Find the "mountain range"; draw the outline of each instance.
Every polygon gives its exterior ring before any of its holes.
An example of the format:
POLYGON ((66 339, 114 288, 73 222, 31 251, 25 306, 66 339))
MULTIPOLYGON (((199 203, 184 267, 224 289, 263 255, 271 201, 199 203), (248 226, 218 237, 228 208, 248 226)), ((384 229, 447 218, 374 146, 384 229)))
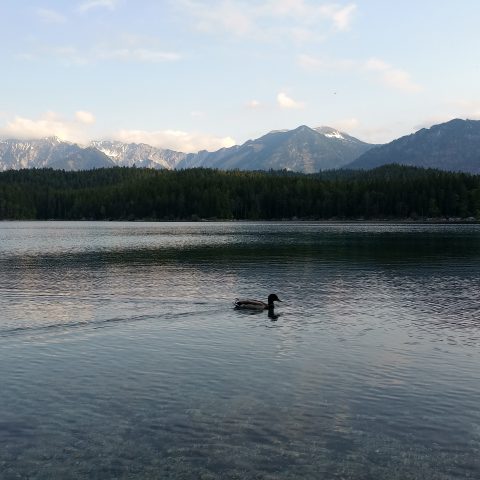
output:
POLYGON ((384 145, 374 147, 349 164, 348 167, 354 169, 371 169, 389 163, 453 171, 459 171, 478 174, 480 170, 480 121, 455 119, 445 123, 436 125, 429 128, 424 128, 411 135, 405 136, 384 145))
POLYGON ((83 170, 95 168, 111 167, 116 164, 105 154, 92 146, 82 147, 76 144, 62 141, 55 137, 50 138, 26 141, 20 140, 6 140, 0 142, 0 170, 31 168, 43 168, 47 167, 56 169, 75 170, 83 170))
POLYGON ((144 144, 124 143, 117 141, 93 141, 87 146, 82 146, 53 137, 39 140, 20 140, 12 139, 0 141, 0 170, 28 168, 50 168, 68 170, 82 170, 118 166, 133 166, 160 169, 180 169, 196 167, 249 170, 287 170, 310 173, 331 169, 347 168, 354 169, 368 169, 391 163, 474 173, 480 173, 480 121, 455 119, 398 139, 384 145, 372 145, 330 127, 311 128, 304 125, 292 130, 273 131, 255 140, 249 140, 243 144, 210 152, 186 153, 163 149, 144 144))
POLYGON ((41 168, 46 167, 69 170, 80 170, 116 166, 133 166, 160 169, 180 169, 198 167, 225 169, 257 170, 284 169, 308 173, 313 173, 322 170, 342 167, 355 159, 373 146, 329 127, 310 128, 306 126, 301 126, 293 130, 273 131, 257 139, 248 141, 242 145, 238 145, 213 152, 203 151, 188 154, 154 147, 149 145, 106 140, 100 141, 93 141, 86 147, 62 141, 55 137, 38 140, 21 140, 11 139, 0 142, 0 170, 27 168, 41 168))
POLYGON ((307 173, 313 173, 318 171, 343 167, 357 158, 373 146, 329 127, 321 127, 313 129, 306 126, 301 126, 293 130, 277 131, 271 132, 255 140, 250 140, 241 145, 221 149, 215 152, 200 152, 194 156, 188 156, 177 164, 177 168, 189 168, 198 166, 221 169, 260 170, 280 170, 284 169, 307 173))

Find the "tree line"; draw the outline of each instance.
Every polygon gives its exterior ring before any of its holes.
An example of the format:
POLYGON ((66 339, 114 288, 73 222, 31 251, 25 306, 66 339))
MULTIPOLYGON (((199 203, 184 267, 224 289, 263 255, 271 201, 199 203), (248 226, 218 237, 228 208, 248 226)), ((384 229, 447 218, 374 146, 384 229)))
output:
POLYGON ((115 220, 188 220, 211 219, 389 219, 448 218, 480 218, 480 176, 395 165, 390 165, 367 171, 337 170, 308 175, 283 171, 260 172, 224 171, 200 168, 174 171, 119 167, 75 172, 47 169, 12 170, 0 173, 0 219, 115 220))

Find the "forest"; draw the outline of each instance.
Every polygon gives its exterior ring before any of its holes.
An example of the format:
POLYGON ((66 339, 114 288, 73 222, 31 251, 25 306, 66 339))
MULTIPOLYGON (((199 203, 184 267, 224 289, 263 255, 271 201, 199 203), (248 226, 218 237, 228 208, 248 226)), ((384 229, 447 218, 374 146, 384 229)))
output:
POLYGON ((335 170, 308 175, 283 171, 224 171, 199 168, 175 171, 120 167, 72 172, 48 169, 11 170, 0 173, 0 219, 73 220, 158 220, 162 221, 234 219, 239 220, 265 220, 300 219, 317 220, 438 219, 442 218, 469 219, 480 219, 480 176, 396 165, 389 165, 368 171, 335 170))

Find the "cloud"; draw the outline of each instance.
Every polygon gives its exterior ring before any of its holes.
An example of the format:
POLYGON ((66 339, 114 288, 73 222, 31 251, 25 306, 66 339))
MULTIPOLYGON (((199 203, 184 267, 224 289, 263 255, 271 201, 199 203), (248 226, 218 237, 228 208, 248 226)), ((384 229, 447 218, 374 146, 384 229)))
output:
POLYGON ((353 18, 353 15, 357 8, 355 4, 351 4, 339 10, 334 11, 332 14, 332 19, 336 28, 341 31, 349 29, 353 18))
POLYGON ((332 122, 330 126, 342 132, 344 132, 363 141, 371 143, 383 143, 392 139, 392 131, 384 126, 380 128, 366 128, 359 119, 355 117, 351 117, 338 120, 332 122))
POLYGON ((79 122, 87 125, 95 123, 95 117, 92 113, 85 111, 77 111, 75 114, 75 119, 79 122))
POLYGON ((370 58, 369 60, 365 62, 365 68, 375 71, 385 71, 391 68, 390 65, 383 61, 379 59, 375 58, 370 58))
POLYGON ((352 22, 356 8, 355 4, 340 5, 334 4, 327 4, 304 0, 265 0, 261 1, 235 0, 214 0, 208 9, 204 3, 197 0, 177 0, 176 5, 188 16, 192 19, 195 26, 201 32, 216 33, 220 32, 239 37, 267 41, 274 41, 287 38, 296 42, 322 41, 330 30, 343 31, 348 30, 352 22))
POLYGON ((270 0, 270 1, 259 3, 258 12, 264 15, 258 15, 273 18, 286 18, 295 20, 297 24, 310 25, 316 25, 323 20, 329 21, 336 30, 347 30, 350 26, 353 20, 354 13, 357 7, 353 3, 343 6, 337 4, 321 3, 312 1, 300 0, 270 0))
POLYGON ((466 118, 475 120, 480 119, 480 100, 467 100, 463 99, 452 102, 451 108, 455 113, 457 115, 451 118, 466 118))
POLYGON ((431 116, 423 120, 414 126, 413 129, 415 132, 424 128, 429 128, 432 126, 437 124, 444 123, 457 117, 455 115, 443 114, 438 114, 440 115, 431 116))
POLYGON ((358 66, 358 62, 353 60, 345 59, 336 59, 322 58, 316 57, 306 54, 300 54, 297 59, 298 64, 303 68, 307 70, 351 70, 358 66))
POLYGON ((480 120, 480 101, 476 100, 462 100, 450 101, 441 106, 442 112, 433 115, 426 118, 414 126, 415 131, 425 128, 429 128, 434 125, 446 122, 453 119, 457 118, 475 120, 480 120))
POLYGON ((79 51, 76 47, 66 45, 62 46, 47 47, 41 46, 34 51, 17 55, 17 58, 26 61, 38 61, 46 57, 51 57, 59 59, 66 65, 84 65, 91 63, 92 59, 88 57, 88 55, 83 52, 79 51))
MULTIPOLYGON (((93 139, 91 127, 95 122, 95 117, 92 113, 79 109, 72 118, 67 118, 57 113, 50 111, 45 113, 36 119, 17 116, 10 120, 6 119, 4 124, 0 124, 0 138, 31 139, 37 139, 56 136, 62 140, 86 145, 93 139)), ((113 133, 109 138, 129 143, 144 143, 161 148, 165 148, 188 153, 203 150, 215 151, 221 148, 235 145, 235 140, 230 137, 220 137, 194 132, 188 132, 169 129, 165 130, 151 131, 128 129, 124 129, 113 133)))
POLYGON ((165 148, 188 153, 203 150, 214 151, 224 147, 230 147, 235 145, 235 140, 230 137, 218 137, 196 133, 173 130, 151 131, 139 130, 120 130, 113 135, 113 139, 128 143, 145 143, 160 148, 165 148))
POLYGON ((332 127, 333 127, 339 130, 344 131, 347 133, 349 133, 359 128, 360 126, 360 122, 357 118, 353 117, 352 118, 348 118, 340 120, 338 120, 332 123, 332 127))
POLYGON ((342 71, 351 71, 360 73, 365 71, 375 73, 383 84, 391 88, 403 91, 409 93, 417 93, 423 90, 422 86, 413 81, 410 74, 404 70, 397 68, 378 58, 371 58, 365 61, 358 61, 347 59, 336 59, 315 57, 304 53, 298 56, 297 61, 298 65, 306 70, 315 71, 325 70, 342 71))
POLYGON ((65 23, 67 19, 66 18, 65 16, 51 9, 40 8, 38 9, 37 10, 37 14, 42 21, 47 23, 58 24, 65 23))
POLYGON ((85 111, 77 111, 73 119, 67 119, 56 113, 50 111, 45 113, 39 119, 31 119, 19 116, 15 116, 12 120, 6 122, 5 126, 0 126, 0 137, 5 138, 32 139, 36 139, 55 136, 63 140, 79 143, 83 143, 87 141, 88 137, 88 126, 95 122, 94 116, 90 113, 85 111))
POLYGON ((107 44, 101 44, 82 50, 72 46, 60 46, 40 48, 35 52, 17 55, 17 58, 27 61, 31 61, 46 57, 56 57, 68 65, 73 65, 82 66, 106 60, 133 63, 155 63, 172 62, 180 60, 182 57, 179 53, 167 51, 150 46, 114 46, 107 44))
POLYGON ((146 48, 122 48, 117 49, 101 48, 95 50, 90 57, 97 60, 102 59, 118 60, 128 62, 155 63, 174 61, 178 60, 182 57, 178 53, 146 48))
POLYGON ((246 106, 251 109, 257 109, 261 107, 261 103, 257 100, 253 99, 254 100, 249 101, 246 106))
POLYGON ((280 107, 280 108, 287 109, 300 109, 305 107, 303 106, 305 106, 303 102, 296 101, 294 100, 285 93, 284 92, 280 92, 277 96, 277 102, 280 107))
POLYGON ((325 67, 325 63, 322 59, 305 54, 300 54, 302 55, 299 55, 297 60, 299 65, 304 69, 313 70, 321 69, 325 67))
POLYGON ((213 6, 206 8, 204 4, 195 0, 178 0, 178 5, 185 10, 188 15, 194 18, 196 28, 201 31, 206 32, 212 32, 219 28, 221 28, 234 34, 242 36, 246 35, 253 29, 253 19, 249 13, 239 2, 225 1, 217 1, 213 6))
POLYGON ((106 8, 113 11, 116 7, 118 0, 88 0, 83 2, 78 6, 77 10, 82 13, 88 12, 93 9, 102 8, 106 8))
POLYGON ((359 125, 356 129, 352 130, 348 133, 368 143, 377 144, 381 144, 389 142, 398 137, 405 134, 405 126, 400 127, 397 125, 387 125, 368 127, 363 126, 359 125))
POLYGON ((401 133, 405 131, 405 125, 401 125, 399 129, 399 124, 391 125, 386 125, 376 126, 376 125, 368 127, 359 119, 354 117, 335 120, 328 125, 340 131, 357 138, 365 142, 375 144, 380 144, 388 142, 398 137, 401 133))
POLYGON ((370 58, 364 65, 365 69, 370 71, 379 72, 382 82, 389 87, 412 93, 417 93, 423 90, 421 86, 413 81, 410 74, 403 70, 393 67, 382 60, 375 58, 370 58))
MULTIPOLYGON (((93 139, 91 127, 95 122, 95 117, 91 112, 80 110, 74 113, 73 118, 67 118, 55 112, 49 111, 35 119, 17 116, 10 120, 6 117, 3 126, 0 122, 0 138, 31 139, 37 139, 56 136, 62 140, 82 144, 87 144, 93 139)), ((165 130, 151 131, 129 129, 123 129, 112 134, 109 138, 129 143, 144 143, 161 148, 165 148, 188 153, 203 150, 215 151, 221 148, 235 145, 235 140, 230 137, 218 137, 195 132, 188 132, 169 129, 165 130)))

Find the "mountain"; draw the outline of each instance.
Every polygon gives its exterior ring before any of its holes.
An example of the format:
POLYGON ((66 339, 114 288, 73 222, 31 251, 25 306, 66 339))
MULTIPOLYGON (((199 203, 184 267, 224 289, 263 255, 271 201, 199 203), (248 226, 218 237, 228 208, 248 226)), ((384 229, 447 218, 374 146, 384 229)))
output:
POLYGON ((34 140, 11 140, 0 141, 0 171, 11 169, 34 168, 43 168, 47 167, 51 168, 69 170, 85 170, 94 168, 111 167, 115 165, 110 158, 103 153, 93 148, 83 148, 75 144, 68 142, 64 142, 55 137, 51 137, 46 139, 34 140))
POLYGON ((69 170, 81 170, 117 166, 133 166, 163 169, 202 167, 223 169, 256 170, 283 169, 307 173, 339 168, 370 169, 383 165, 394 163, 413 166, 474 173, 480 173, 480 121, 455 119, 395 140, 386 145, 376 146, 368 144, 337 130, 328 127, 310 128, 304 125, 292 130, 277 130, 245 143, 213 152, 203 151, 188 154, 154 147, 146 144, 124 143, 117 141, 94 141, 88 146, 81 146, 52 137, 38 140, 0 140, 0 170, 31 168, 51 168, 69 170))
POLYGON ((94 141, 86 148, 73 143, 62 141, 55 137, 38 140, 7 140, 0 142, 0 170, 28 168, 50 168, 70 170, 81 170, 117 166, 133 166, 160 169, 207 167, 222 169, 260 170, 281 169, 310 173, 333 168, 339 168, 350 162, 373 146, 329 127, 312 128, 302 126, 292 130, 273 131, 256 140, 249 140, 245 144, 221 149, 215 152, 202 151, 188 154, 154 147, 146 144, 126 143, 115 141, 94 141))
POLYGON ((480 174, 480 121, 455 119, 445 123, 436 125, 428 129, 424 128, 413 134, 402 137, 387 144, 375 147, 365 153, 349 164, 346 168, 359 169, 371 169, 386 164, 395 163, 405 165, 454 171, 460 171, 480 174))
POLYGON ((203 167, 223 169, 257 170, 284 169, 308 173, 313 173, 322 170, 339 168, 349 163, 371 148, 373 146, 329 127, 321 127, 313 129, 303 125, 293 130, 271 132, 255 140, 250 140, 243 144, 221 149, 215 152, 200 152, 196 155, 188 155, 178 164, 177 168, 203 167))
POLYGON ((185 158, 187 154, 170 150, 156 148, 145 144, 130 144, 114 141, 93 141, 89 146, 83 147, 73 143, 62 141, 56 137, 35 140, 19 140, 11 139, 0 142, 0 170, 28 168, 47 168, 70 170, 82 170, 118 166, 134 166, 161 169, 165 168, 170 169, 174 168, 178 162, 185 158))
POLYGON ((164 168, 169 169, 175 168, 175 166, 187 156, 187 154, 166 149, 157 148, 146 144, 126 143, 115 141, 93 141, 90 145, 108 156, 116 165, 123 166, 131 166, 135 165, 138 167, 160 169, 164 168))
POLYGON ((88 170, 99 168, 115 167, 115 163, 107 156, 103 153, 92 147, 82 148, 77 145, 72 145, 62 158, 51 162, 47 165, 50 168, 69 171, 88 170))

